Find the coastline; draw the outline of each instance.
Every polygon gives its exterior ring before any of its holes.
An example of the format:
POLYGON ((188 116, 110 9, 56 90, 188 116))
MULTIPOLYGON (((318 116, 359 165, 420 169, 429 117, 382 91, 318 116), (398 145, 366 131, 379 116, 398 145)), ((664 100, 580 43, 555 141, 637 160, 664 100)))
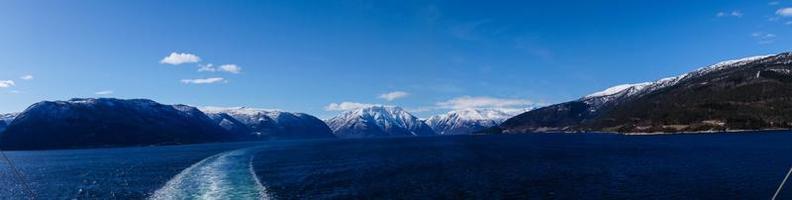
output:
POLYGON ((528 134, 610 134, 614 135, 635 136, 649 136, 672 135, 702 135, 725 134, 746 134, 761 133, 784 132, 792 132, 792 129, 785 129, 774 128, 770 129, 738 129, 716 130, 691 131, 675 132, 620 132, 598 131, 584 131, 580 130, 572 131, 535 131, 515 133, 500 133, 505 135, 528 134))
POLYGON ((775 129, 738 129, 716 130, 697 131, 675 132, 635 132, 615 133, 618 134, 630 136, 645 136, 666 135, 690 135, 713 134, 725 134, 744 133, 751 134, 747 132, 759 133, 782 132, 787 132, 792 131, 792 129, 779 129, 773 128, 775 129))

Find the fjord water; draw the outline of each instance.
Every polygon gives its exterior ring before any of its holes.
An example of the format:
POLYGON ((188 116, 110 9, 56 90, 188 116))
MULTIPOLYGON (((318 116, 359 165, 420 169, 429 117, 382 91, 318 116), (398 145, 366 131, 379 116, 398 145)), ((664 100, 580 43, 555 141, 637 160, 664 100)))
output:
MULTIPOLYGON (((426 198, 466 198, 489 199, 513 198, 568 199, 635 199, 639 198, 666 199, 692 198, 697 199, 761 199, 770 197, 792 163, 792 132, 647 136, 626 136, 602 134, 515 135, 433 137, 289 141, 246 143, 233 143, 131 148, 6 152, 25 175, 39 199, 158 199, 179 198, 220 199, 265 198, 288 199, 370 198, 403 199, 426 198)), ((0 167, 0 199, 24 199, 24 192, 3 163, 0 167)), ((779 198, 792 198, 792 191, 784 190, 779 198)))

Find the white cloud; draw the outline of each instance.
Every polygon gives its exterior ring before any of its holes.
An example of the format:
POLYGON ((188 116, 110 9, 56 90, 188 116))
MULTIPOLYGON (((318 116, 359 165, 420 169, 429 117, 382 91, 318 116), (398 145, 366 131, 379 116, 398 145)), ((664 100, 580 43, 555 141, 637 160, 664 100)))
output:
POLYGON ((218 67, 220 71, 222 71, 237 74, 241 72, 241 67, 238 66, 234 64, 226 64, 218 67))
POLYGON ((743 15, 743 13, 739 11, 733 11, 729 14, 732 16, 737 17, 742 17, 743 15))
POLYGON ((419 113, 431 111, 437 108, 434 107, 418 107, 414 108, 406 108, 404 109, 411 113, 419 113))
POLYGON ((194 79, 182 79, 181 82, 185 84, 210 84, 215 83, 224 82, 225 79, 220 77, 210 77, 212 78, 194 79))
POLYGON ((110 90, 103 90, 105 91, 100 91, 94 93, 97 95, 109 95, 114 93, 114 91, 110 90))
POLYGON ((24 75, 26 76, 21 76, 20 79, 25 80, 32 80, 34 77, 31 75, 24 75))
POLYGON ((759 44, 770 44, 775 42, 776 35, 771 33, 759 32, 755 32, 751 34, 752 37, 756 39, 759 44))
POLYGON ((767 5, 778 5, 781 3, 778 1, 772 1, 767 3, 769 4, 767 5))
POLYGON ((507 114, 515 116, 532 110, 539 107, 533 106, 532 107, 518 108, 495 108, 498 110, 507 114))
POLYGON ((330 111, 344 111, 353 110, 366 107, 374 106, 377 104, 369 104, 353 102, 342 102, 340 103, 332 103, 326 106, 325 105, 325 110, 330 111))
POLYGON ((782 8, 776 11, 776 14, 785 17, 792 17, 792 7, 788 7, 786 8, 782 8))
POLYGON ((197 65, 199 66, 198 72, 215 72, 217 69, 213 66, 214 65, 210 63, 208 64, 201 64, 197 65))
POLYGON ((241 72, 242 68, 234 64, 226 64, 216 67, 212 64, 211 63, 209 64, 201 64, 197 65, 199 66, 198 72, 225 72, 237 74, 241 72))
POLYGON ((488 97, 482 96, 478 97, 462 96, 464 97, 459 97, 445 101, 436 103, 437 106, 442 108, 453 109, 478 108, 518 108, 531 107, 537 105, 533 101, 525 99, 509 99, 488 97))
POLYGON ((15 82, 12 80, 0 80, 0 88, 7 88, 11 87, 15 85, 15 82))
POLYGON ((170 55, 164 58, 160 61, 160 63, 165 64, 177 65, 187 63, 196 63, 202 60, 201 59, 201 58, 196 55, 188 53, 182 53, 172 52, 170 55))
POLYGON ((378 99, 379 98, 384 99, 388 101, 392 101, 396 99, 403 98, 409 96, 409 93, 402 91, 395 91, 393 92, 386 93, 379 95, 378 99))
POLYGON ((727 12, 720 12, 716 13, 716 17, 738 17, 738 18, 743 16, 744 15, 741 11, 737 10, 733 10, 735 11, 727 12))

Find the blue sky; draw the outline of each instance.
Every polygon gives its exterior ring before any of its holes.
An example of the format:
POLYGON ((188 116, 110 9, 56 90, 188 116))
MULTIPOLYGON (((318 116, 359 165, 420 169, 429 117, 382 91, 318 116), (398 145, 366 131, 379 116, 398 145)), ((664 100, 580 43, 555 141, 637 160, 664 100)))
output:
POLYGON ((246 106, 304 112, 327 118, 344 109, 367 104, 399 105, 423 117, 453 108, 476 107, 516 108, 567 101, 618 84, 649 81, 686 72, 721 60, 788 51, 792 50, 792 8, 792 1, 588 1, 209 1, 0 1, 0 112, 17 112, 36 102, 44 100, 63 100, 75 97, 149 98, 164 103, 179 103, 201 106, 246 106))

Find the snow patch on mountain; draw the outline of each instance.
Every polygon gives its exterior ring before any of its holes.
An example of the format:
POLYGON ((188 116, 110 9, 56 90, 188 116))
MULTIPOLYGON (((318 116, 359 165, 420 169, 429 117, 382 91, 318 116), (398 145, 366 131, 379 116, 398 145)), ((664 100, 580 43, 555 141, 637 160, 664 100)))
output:
POLYGON ((5 114, 0 114, 0 132, 3 132, 6 128, 14 119, 19 113, 7 113, 5 114))
POLYGON ((282 110, 274 109, 253 108, 247 107, 225 107, 207 106, 203 106, 205 107, 200 107, 201 110, 207 113, 230 113, 242 115, 254 115, 258 114, 265 113, 284 112, 282 110))
POLYGON ((225 113, 246 124, 254 124, 258 122, 267 121, 276 121, 283 111, 272 109, 251 108, 247 107, 215 107, 210 106, 206 107, 199 107, 202 111, 208 114, 216 114, 225 113))
POLYGON ((7 113, 5 114, 0 114, 0 121, 3 121, 7 123, 5 124, 10 124, 13 119, 20 113, 7 113))
POLYGON ((777 55, 778 54, 770 54, 766 55, 763 55, 747 57, 739 59, 737 59, 722 61, 712 65, 695 70, 694 72, 703 73, 720 70, 726 69, 731 67, 735 67, 745 65, 755 61, 767 58, 773 56, 777 55))
POLYGON ((623 84, 614 86, 606 89, 602 91, 596 92, 585 96, 585 98, 599 97, 603 96, 607 96, 611 95, 616 94, 623 91, 632 89, 638 91, 649 85, 653 84, 653 82, 642 82, 644 83, 628 84, 623 84))

